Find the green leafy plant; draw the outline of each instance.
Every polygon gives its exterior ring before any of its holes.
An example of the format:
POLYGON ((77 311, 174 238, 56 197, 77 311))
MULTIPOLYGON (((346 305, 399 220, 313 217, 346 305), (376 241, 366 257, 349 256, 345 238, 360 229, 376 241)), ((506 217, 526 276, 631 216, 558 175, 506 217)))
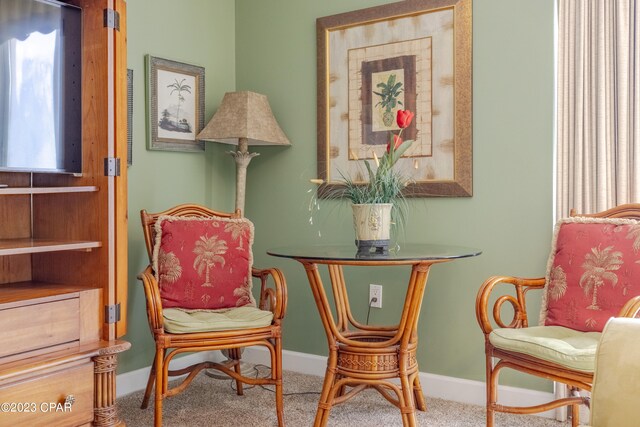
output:
POLYGON ((376 91, 372 91, 382 99, 374 105, 379 106, 384 110, 382 118, 385 126, 390 126, 393 122, 393 117, 392 110, 396 108, 397 105, 403 106, 402 102, 398 98, 402 91, 403 82, 396 82, 396 74, 390 74, 386 83, 382 82, 379 83, 375 86, 380 89, 380 92, 376 91))

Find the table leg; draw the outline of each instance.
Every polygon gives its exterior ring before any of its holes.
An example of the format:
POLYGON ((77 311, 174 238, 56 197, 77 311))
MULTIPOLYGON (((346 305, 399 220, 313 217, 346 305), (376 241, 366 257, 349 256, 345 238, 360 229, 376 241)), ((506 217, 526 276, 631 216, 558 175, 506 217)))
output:
POLYGON ((419 372, 415 377, 413 384, 413 388, 416 405, 416 408, 421 411, 427 411, 426 403, 419 378, 419 372))
POLYGON ((415 404, 414 399, 413 390, 409 376, 405 374, 401 374, 400 378, 402 389, 403 401, 404 401, 400 408, 402 414, 404 427, 416 427, 415 408, 415 404))
POLYGON ((326 426, 334 398, 333 389, 336 377, 336 373, 337 355, 335 350, 332 350, 327 363, 327 367, 320 399, 314 423, 314 427, 326 426))

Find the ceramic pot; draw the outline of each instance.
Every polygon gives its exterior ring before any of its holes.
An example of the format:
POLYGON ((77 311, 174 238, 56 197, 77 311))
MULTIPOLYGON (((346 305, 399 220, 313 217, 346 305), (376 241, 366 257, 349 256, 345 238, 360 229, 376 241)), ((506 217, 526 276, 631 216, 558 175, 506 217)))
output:
POLYGON ((390 241, 391 218, 392 204, 352 204, 355 235, 355 242, 358 249, 359 253, 387 253, 390 241))

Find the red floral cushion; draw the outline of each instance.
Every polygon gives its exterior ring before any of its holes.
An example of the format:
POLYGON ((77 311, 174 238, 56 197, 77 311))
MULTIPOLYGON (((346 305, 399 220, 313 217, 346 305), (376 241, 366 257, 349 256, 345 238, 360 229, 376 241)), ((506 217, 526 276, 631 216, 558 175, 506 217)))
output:
POLYGON ((247 219, 232 219, 216 217, 182 217, 160 216, 155 225, 156 239, 153 256, 153 266, 159 285, 163 307, 176 307, 190 309, 218 309, 251 305, 256 306, 251 292, 252 282, 251 270, 253 261, 251 249, 253 242, 253 224, 247 219))
POLYGON ((576 330, 601 332, 609 318, 617 316, 623 305, 632 297, 640 293, 640 221, 626 219, 583 218, 563 219, 556 225, 551 253, 549 259, 546 278, 547 282, 541 315, 541 324, 563 326, 576 330))

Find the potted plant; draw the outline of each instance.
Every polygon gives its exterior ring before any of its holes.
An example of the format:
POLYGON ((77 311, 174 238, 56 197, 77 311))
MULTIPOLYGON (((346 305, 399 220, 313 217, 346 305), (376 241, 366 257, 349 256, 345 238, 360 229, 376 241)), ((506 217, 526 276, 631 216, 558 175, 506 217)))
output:
MULTIPOLYGON (((402 190, 407 186, 407 179, 393 167, 411 145, 413 141, 409 140, 403 142, 401 134, 411 123, 414 113, 408 110, 398 110, 396 114, 396 122, 400 129, 397 134, 390 131, 389 141, 385 152, 379 159, 374 152, 375 167, 369 161, 364 160, 368 182, 364 183, 355 182, 351 177, 341 174, 343 180, 335 192, 334 196, 346 197, 352 204, 354 225, 358 250, 362 254, 383 254, 388 252, 392 219, 392 210, 402 199, 402 190)), ((315 183, 322 184, 323 180, 311 180, 315 183)))

